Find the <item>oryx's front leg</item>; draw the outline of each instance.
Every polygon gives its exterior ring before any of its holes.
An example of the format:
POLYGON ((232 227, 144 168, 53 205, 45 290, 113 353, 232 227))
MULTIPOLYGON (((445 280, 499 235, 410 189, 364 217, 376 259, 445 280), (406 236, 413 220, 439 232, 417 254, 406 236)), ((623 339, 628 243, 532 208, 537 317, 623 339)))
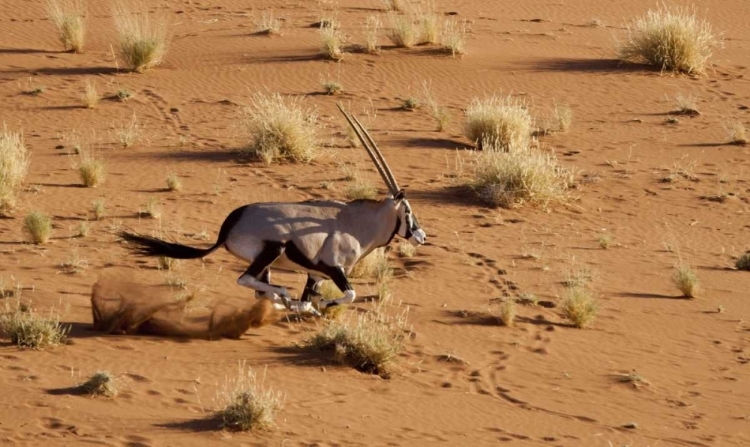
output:
POLYGON ((242 286, 256 290, 256 297, 273 297, 274 302, 279 302, 276 296, 280 297, 280 301, 288 310, 291 300, 289 294, 286 288, 269 283, 270 277, 270 267, 284 252, 285 248, 284 244, 280 243, 266 242, 260 252, 255 258, 247 270, 238 278, 237 283, 242 286))
POLYGON ((322 310, 332 306, 343 304, 350 304, 356 299, 356 293, 350 283, 343 268, 339 266, 339 267, 332 267, 328 273, 331 279, 340 290, 344 293, 344 297, 332 300, 321 300, 318 307, 322 310))

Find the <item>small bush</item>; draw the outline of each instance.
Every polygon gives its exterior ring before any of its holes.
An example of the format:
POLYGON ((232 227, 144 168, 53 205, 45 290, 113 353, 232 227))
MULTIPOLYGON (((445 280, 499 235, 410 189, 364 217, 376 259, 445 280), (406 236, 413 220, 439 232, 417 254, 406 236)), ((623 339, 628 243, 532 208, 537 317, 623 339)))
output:
POLYGON ((281 20, 274 16, 274 12, 272 10, 269 12, 263 11, 260 18, 255 21, 255 32, 258 34, 262 34, 273 35, 281 33, 281 20))
POLYGON ((698 104, 700 99, 698 95, 694 93, 688 94, 678 93, 675 97, 676 113, 684 115, 700 115, 700 112, 698 108, 698 104))
POLYGON ((374 15, 369 15, 366 20, 365 31, 365 44, 364 48, 367 53, 376 53, 380 51, 380 47, 378 44, 378 38, 382 27, 382 23, 379 17, 374 15))
POLYGON ((607 234, 603 234, 599 236, 598 240, 599 244, 602 249, 608 249, 611 245, 613 241, 611 236, 607 234))
POLYGON ((79 386, 82 391, 92 396, 116 397, 119 392, 116 379, 107 371, 97 371, 85 382, 79 386))
POLYGON ((514 325, 515 319, 517 312, 515 301, 511 299, 507 299, 498 305, 491 308, 491 312, 493 316, 499 320, 504 326, 511 327, 514 325))
POLYGON ((416 253, 417 248, 410 243, 402 241, 398 243, 397 250, 397 254, 401 257, 405 258, 409 258, 413 257, 416 253))
POLYGON ((92 210, 97 221, 103 219, 106 214, 106 203, 104 199, 96 199, 92 204, 92 210))
POLYGON ((569 105, 565 104, 559 104, 555 103, 554 108, 554 115, 556 127, 556 130, 560 132, 567 132, 572 124, 573 114, 572 110, 569 105))
POLYGON ((97 107, 101 98, 97 91, 94 83, 89 80, 86 80, 84 91, 81 99, 83 103, 86 108, 92 109, 97 107))
POLYGON ((554 156, 536 149, 510 147, 507 152, 488 145, 484 150, 475 154, 474 172, 469 184, 483 201, 489 205, 510 208, 528 203, 545 207, 554 202, 562 202, 567 199, 572 177, 571 172, 559 166, 554 156))
POLYGON ((402 108, 405 110, 413 111, 419 108, 421 104, 419 100, 420 99, 418 99, 414 97, 406 97, 408 98, 402 100, 402 108))
POLYGON ((330 80, 322 83, 322 86, 326 94, 331 95, 339 94, 343 91, 343 87, 341 83, 337 81, 330 80))
POLYGON ((251 105, 244 110, 244 116, 241 124, 251 141, 248 149, 251 154, 269 163, 278 158, 289 159, 300 162, 310 162, 318 155, 316 122, 318 116, 312 111, 303 107, 302 98, 283 98, 280 94, 266 95, 258 93, 252 97, 251 105))
POLYGON ((308 348, 334 351, 334 359, 343 364, 348 364, 360 371, 388 377, 390 373, 394 362, 399 354, 403 351, 408 333, 406 317, 406 311, 394 316, 389 316, 380 311, 374 312, 359 313, 355 318, 336 320, 327 320, 319 332, 306 340, 303 345, 308 348))
POLYGON ((28 236, 31 243, 36 244, 46 244, 49 240, 52 230, 51 217, 39 211, 33 211, 27 215, 24 221, 24 229, 28 236))
POLYGON ((321 39, 321 52, 325 58, 338 61, 343 58, 344 54, 343 50, 344 36, 337 23, 333 22, 334 23, 321 24, 319 31, 321 39))
POLYGON ((375 200, 378 193, 377 189, 369 181, 359 178, 358 178, 348 186, 346 190, 346 196, 348 200, 375 200))
POLYGON ((487 142, 495 143, 504 148, 511 146, 522 147, 527 147, 532 130, 532 118, 523 102, 512 98, 493 95, 484 99, 473 99, 466 111, 466 121, 464 131, 465 135, 480 148, 484 147, 487 142))
POLYGON ((598 312, 598 306, 595 299, 585 287, 579 286, 567 288, 560 305, 563 316, 571 322, 571 324, 577 328, 584 328, 588 326, 592 323, 598 312))
POLYGON ((105 166, 102 160, 95 156, 90 151, 81 151, 79 154, 79 164, 78 169, 81 180, 85 187, 96 187, 102 184, 105 179, 105 166))
POLYGON ((139 215, 144 215, 153 219, 161 219, 161 210, 158 199, 152 197, 148 200, 143 209, 139 211, 139 215))
POLYGON ((66 51, 71 51, 78 53, 83 51, 86 29, 86 11, 85 2, 81 0, 47 0, 47 12, 50 19, 57 29, 60 41, 66 51))
POLYGON ((700 20, 686 8, 676 7, 672 8, 665 5, 655 10, 649 10, 646 15, 635 20, 632 25, 628 27, 629 34, 627 40, 619 49, 621 60, 642 63, 658 66, 663 70, 688 73, 703 73, 717 41, 712 32, 710 24, 704 20, 700 20))
POLYGON ((728 135, 728 140, 729 144, 738 145, 747 145, 749 140, 748 139, 747 131, 745 126, 742 122, 738 121, 732 121, 725 125, 728 135))
POLYGON ((418 27, 412 15, 408 14, 404 15, 391 12, 388 15, 388 21, 389 27, 386 31, 386 36, 398 47, 405 48, 409 48, 415 45, 419 37, 419 32, 418 27))
POLYGON ((47 347, 51 347, 66 343, 70 327, 61 325, 59 314, 50 311, 50 315, 46 317, 38 315, 35 311, 19 303, 14 310, 6 302, 5 314, 0 316, 0 328, 5 336, 9 338, 12 343, 21 348, 43 349, 47 347))
POLYGON ((117 140, 120 144, 122 148, 126 149, 136 144, 143 135, 144 131, 144 126, 138 122, 137 116, 134 111, 130 120, 130 121, 120 125, 113 125, 114 134, 117 140))
POLYGON ((349 274, 351 278, 375 279, 379 282, 387 281, 392 275, 392 270, 389 264, 387 255, 384 248, 382 247, 374 250, 364 257, 359 260, 354 266, 349 274))
POLYGON ((134 93, 127 89, 120 89, 116 94, 117 99, 121 101, 121 102, 125 102, 134 97, 134 93))
POLYGON ((691 298, 696 297, 699 290, 699 278, 689 265, 682 263, 680 263, 674 267, 672 279, 675 285, 684 297, 691 298))
POLYGON ((747 252, 738 258, 735 265, 738 270, 750 271, 750 252, 747 252))
POLYGON ((227 378, 222 388, 218 391, 216 400, 219 407, 218 414, 222 421, 225 428, 238 431, 261 430, 267 430, 273 427, 277 413, 283 408, 283 393, 275 391, 265 385, 265 371, 260 380, 252 369, 247 367, 242 363, 239 367, 238 376, 234 378, 227 378))
POLYGON ((451 17, 443 23, 440 43, 446 52, 450 52, 453 57, 460 56, 466 54, 465 45, 466 41, 467 27, 465 21, 460 23, 454 18, 451 17))
POLYGON ((161 64, 166 53, 168 40, 168 27, 165 17, 152 18, 147 11, 147 6, 144 2, 139 4, 140 13, 133 11, 123 0, 119 0, 114 3, 113 15, 118 36, 119 53, 124 62, 134 71, 139 73, 161 64))
POLYGON ((179 176, 175 172, 170 172, 166 179, 167 189, 170 191, 180 191, 182 188, 182 182, 179 176))
POLYGON ((80 257, 77 249, 73 249, 68 258, 68 259, 60 264, 60 268, 63 273, 70 274, 77 274, 83 271, 87 268, 89 264, 87 260, 80 257))
POLYGON ((429 3, 425 9, 418 9, 416 12, 420 29, 420 42, 427 44, 437 44, 441 42, 442 21, 440 15, 435 10, 433 4, 429 3))
POLYGON ((24 179, 28 171, 29 163, 29 156, 25 147, 22 133, 10 132, 4 125, 0 135, 0 215, 8 215, 17 207, 17 197, 24 179))

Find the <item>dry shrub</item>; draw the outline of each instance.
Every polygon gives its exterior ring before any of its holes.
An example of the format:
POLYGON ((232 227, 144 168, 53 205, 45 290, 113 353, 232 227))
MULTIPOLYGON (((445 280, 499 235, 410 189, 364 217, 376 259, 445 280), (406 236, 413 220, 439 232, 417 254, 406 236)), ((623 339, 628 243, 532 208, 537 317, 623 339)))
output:
POLYGON ((697 73, 703 73, 717 41, 712 32, 711 26, 707 21, 698 19, 694 13, 683 7, 670 7, 663 5, 655 10, 649 10, 645 16, 636 19, 628 28, 628 36, 626 42, 618 49, 622 60, 658 66, 663 70, 692 74, 697 73))
POLYGON ((528 146, 529 141, 532 130, 532 118, 523 101, 507 96, 500 96, 494 95, 483 99, 474 98, 466 111, 466 121, 464 131, 465 135, 481 149, 488 142, 497 144, 504 148, 511 146, 522 147, 528 146))
POLYGON ((750 271, 750 252, 747 252, 739 257, 737 260, 735 265, 738 270, 750 271))
POLYGON ((700 99, 699 95, 696 93, 692 93, 688 94, 678 93, 675 97, 676 113, 684 115, 700 115, 700 112, 698 108, 698 104, 700 99))
POLYGON ((560 309, 564 317, 570 321, 572 325, 578 328, 584 328, 590 325, 595 318, 598 312, 598 307, 596 300, 585 286, 574 286, 566 289, 565 293, 560 304, 560 309))
POLYGON ((514 325, 516 314, 517 316, 517 310, 515 302, 513 299, 506 299, 499 304, 490 308, 490 313, 501 322, 504 326, 511 327, 514 325))
POLYGON ((51 217, 50 216, 39 211, 31 211, 26 217, 24 221, 24 229, 28 236, 31 243, 36 244, 44 244, 48 242, 52 231, 51 217))
POLYGON ((482 152, 475 152, 474 172, 469 184, 483 201, 489 205, 510 208, 528 203, 545 207, 554 202, 563 202, 567 199, 573 176, 570 171, 558 165, 556 158, 551 154, 543 152, 539 149, 510 146, 507 151, 495 145, 487 145, 482 152))
POLYGON ((175 172, 170 172, 166 179, 167 189, 170 191, 180 191, 182 188, 182 182, 179 176, 175 172))
POLYGON ((567 132, 570 128, 573 118, 573 114, 572 110, 568 104, 559 104, 555 103, 554 107, 553 114, 555 121, 556 126, 556 130, 560 132, 567 132))
POLYGON ((729 144, 738 145, 747 145, 749 140, 748 139, 747 131, 745 125, 741 122, 737 120, 729 121, 725 126, 728 136, 728 140, 729 144))
POLYGON ((95 220, 99 220, 103 219, 106 214, 106 201, 102 198, 92 201, 92 210, 95 216, 95 220))
POLYGON ((122 147, 122 148, 126 149, 137 143, 144 133, 144 126, 138 122, 135 112, 133 112, 130 120, 118 126, 114 124, 112 125, 114 136, 122 147))
POLYGON ((465 21, 460 22, 452 17, 443 22, 442 30, 439 42, 445 51, 450 52, 454 57, 466 54, 465 46, 467 31, 467 26, 465 21))
POLYGON ((402 241, 399 241, 397 248, 397 254, 401 257, 405 258, 409 258, 413 257, 416 253, 416 247, 410 243, 402 241))
POLYGON ((382 26, 382 22, 378 16, 371 15, 366 18, 365 33, 365 44, 364 48, 367 53, 376 53, 380 51, 380 47, 378 44, 378 39, 382 26))
POLYGON ((4 125, 1 133, 0 131, 0 215, 7 215, 15 209, 17 205, 17 196, 28 170, 29 164, 29 156, 25 146, 22 133, 9 131, 4 125))
POLYGON ((263 11, 260 18, 255 21, 255 32, 258 34, 263 34, 272 35, 281 34, 281 20, 274 16, 273 10, 269 11, 263 11))
POLYGON ((685 298, 692 298, 696 297, 699 290, 699 278, 689 265, 683 262, 679 262, 674 268, 672 279, 675 285, 685 298))
POLYGON ((436 44, 441 42, 442 23, 441 16, 436 11, 432 2, 428 2, 425 8, 418 8, 415 12, 420 30, 420 42, 428 44, 436 44))
POLYGON ((221 419, 224 427, 233 430, 243 431, 256 430, 268 430, 274 426, 276 415, 283 407, 284 396, 282 392, 273 390, 265 385, 265 369, 262 377, 258 378, 256 372, 251 368, 246 368, 244 362, 238 366, 238 374, 236 378, 226 378, 224 384, 217 393, 216 402, 219 408, 218 415, 221 419))
POLYGON ((79 162, 78 169, 81 180, 85 187, 96 187, 102 184, 105 179, 105 167, 104 162, 90 151, 86 150, 81 150, 79 153, 79 162))
POLYGON ((321 23, 319 31, 321 39, 321 52, 325 58, 338 61, 344 57, 343 47, 345 39, 341 30, 336 22, 332 22, 328 23, 321 23))
POLYGON ((399 354, 403 351, 409 331, 407 325, 407 318, 408 309, 392 316, 384 313, 382 309, 360 313, 353 317, 338 320, 332 319, 326 321, 320 331, 305 341, 303 345, 308 348, 324 350, 333 350, 335 359, 343 364, 348 364, 360 371, 379 375, 383 377, 389 377, 393 363, 399 354))
POLYGON ((45 317, 38 314, 33 310, 19 303, 13 308, 6 303, 5 314, 0 315, 0 328, 5 336, 9 338, 11 343, 21 348, 43 349, 47 347, 51 347, 66 343, 70 327, 61 325, 59 313, 50 310, 49 315, 45 317))
POLYGON ((304 108, 301 97, 291 98, 283 98, 279 93, 268 95, 257 92, 252 98, 250 106, 244 109, 244 114, 241 125, 245 132, 252 141, 247 149, 250 154, 263 160, 269 164, 278 158, 308 163, 318 155, 316 122, 318 117, 312 110, 304 108))
POLYGON ((389 264, 387 255, 383 246, 374 250, 358 261, 354 266, 348 276, 352 278, 375 279, 380 282, 387 281, 392 275, 392 270, 389 264))
POLYGON ((334 95, 339 94, 343 91, 343 87, 341 83, 337 81, 333 80, 329 80, 322 82, 322 86, 326 94, 330 95, 334 95))
POLYGON ((161 16, 153 17, 147 12, 148 6, 143 2, 136 2, 137 6, 142 12, 135 12, 124 0, 118 0, 113 5, 113 15, 118 37, 118 43, 120 56, 131 69, 139 73, 161 64, 166 53, 168 41, 168 25, 165 17, 161 16))
POLYGON ((448 124, 450 123, 451 117, 449 110, 445 107, 441 106, 437 100, 432 90, 430 82, 423 81, 422 86, 422 90, 423 100, 428 109, 431 116, 435 121, 436 125, 436 130, 440 132, 444 131, 448 124))
POLYGON ((92 109, 97 107, 101 98, 97 91, 94 83, 90 80, 86 80, 84 91, 81 98, 83 103, 86 108, 92 109))
POLYGON ((389 27, 386 31, 386 36, 398 47, 405 48, 409 48, 413 46, 417 43, 419 36, 419 28, 414 18, 411 14, 400 14, 393 12, 388 12, 388 21, 389 27))
POLYGON ((78 387, 83 391, 91 396, 95 396, 116 397, 119 392, 116 378, 106 371, 97 371, 85 382, 78 387))
POLYGON ((86 29, 86 8, 84 0, 46 0, 47 12, 50 19, 58 30, 59 39, 66 51, 71 51, 78 53, 83 51, 86 29))
POLYGON ((346 190, 346 197, 350 200, 375 200, 378 192, 372 183, 358 176, 356 180, 349 185, 346 190))

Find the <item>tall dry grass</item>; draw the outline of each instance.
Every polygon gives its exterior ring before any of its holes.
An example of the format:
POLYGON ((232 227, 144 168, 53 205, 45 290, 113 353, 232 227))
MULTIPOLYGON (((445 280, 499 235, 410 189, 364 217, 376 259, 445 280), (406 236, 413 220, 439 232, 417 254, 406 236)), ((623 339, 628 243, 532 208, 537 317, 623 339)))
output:
POLYGON ((533 120, 524 102, 510 96, 503 96, 494 95, 482 99, 474 98, 466 110, 466 120, 464 128, 464 134, 480 148, 489 143, 497 147, 507 148, 511 146, 524 148, 528 146, 532 130, 533 120))
POLYGON ((118 45, 120 56, 126 64, 134 71, 139 73, 161 64, 167 51, 169 36, 167 19, 160 15, 153 17, 148 14, 148 8, 146 2, 126 2, 122 0, 116 0, 113 5, 113 15, 118 38, 118 45), (134 9, 131 5, 136 5, 134 9))
POLYGON ((24 143, 23 134, 20 132, 9 131, 4 124, 1 132, 0 130, 0 215, 8 215, 16 208, 18 200, 18 194, 29 167, 29 155, 24 143))
POLYGON ((705 19, 699 19, 694 12, 685 7, 664 5, 648 11, 645 16, 637 18, 628 27, 628 35, 626 41, 619 47, 619 55, 622 60, 659 66, 662 70, 695 74, 703 73, 714 48, 718 43, 711 26, 705 19))
POLYGON ((277 413, 283 408, 284 396, 282 392, 276 391, 265 385, 265 371, 260 378, 252 368, 247 368, 243 362, 239 364, 237 377, 227 377, 222 387, 218 390, 215 402, 219 408, 218 415, 226 428, 239 431, 260 430, 267 430, 273 427, 277 413))
POLYGON ((86 29, 86 5, 84 0, 47 0, 46 4, 48 16, 57 29, 59 38, 65 50, 79 53, 83 51, 85 41, 86 29))
POLYGON ((389 12, 387 16, 388 18, 388 27, 386 30, 386 37, 394 43, 397 47, 406 48, 414 47, 418 42, 420 32, 419 25, 412 14, 399 14, 395 12, 389 12))

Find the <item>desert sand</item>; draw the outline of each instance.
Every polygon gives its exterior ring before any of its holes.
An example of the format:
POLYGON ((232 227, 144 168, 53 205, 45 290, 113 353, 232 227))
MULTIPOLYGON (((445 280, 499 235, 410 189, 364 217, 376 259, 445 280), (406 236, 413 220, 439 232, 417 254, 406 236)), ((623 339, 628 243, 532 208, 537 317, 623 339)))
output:
MULTIPOLYGON (((113 52, 115 38, 108 1, 89 1, 89 34, 83 54, 63 53, 41 0, 4 0, 0 9, 0 120, 12 131, 22 130, 31 155, 30 169, 15 217, 0 219, 0 276, 17 297, 43 312, 55 307, 71 327, 71 344, 42 351, 20 350, 4 340, 0 346, 0 444, 9 445, 201 446, 210 445, 348 446, 497 445, 602 446, 750 446, 749 273, 733 269, 734 258, 749 248, 750 148, 726 144, 726 120, 750 121, 750 27, 744 0, 692 2, 724 38, 703 76, 674 75, 614 60, 627 21, 656 5, 650 1, 437 1, 437 8, 470 23, 465 55, 459 59, 424 48, 396 49, 383 37, 380 54, 349 53, 338 63, 319 58, 318 1, 155 1, 152 8, 167 13, 173 37, 164 64, 142 74, 127 72, 113 52), (170 272, 157 269, 156 260, 135 257, 118 240, 116 230, 160 231, 186 244, 208 246, 228 212, 244 203, 345 197, 341 161, 358 163, 384 195, 386 191, 362 149, 348 147, 336 101, 347 102, 356 115, 377 111, 368 126, 405 190, 429 240, 411 260, 392 256, 394 300, 408 307, 414 333, 389 380, 334 363, 328 354, 293 350, 321 321, 287 317, 234 338, 203 339, 149 335, 109 335, 92 329, 91 288, 103 275, 122 275, 167 294, 180 292, 163 284, 183 282, 206 303, 255 302, 253 292, 234 283, 246 266, 222 249, 203 261, 184 261, 170 272), (535 118, 549 113, 554 101, 569 103, 575 117, 569 131, 540 137, 539 143, 578 175, 573 201, 546 210, 527 206, 509 210, 484 207, 457 179, 471 167, 471 143, 462 135, 463 111, 472 98, 494 93, 512 94, 527 101, 535 118), (243 106, 255 90, 302 96, 320 115, 325 154, 310 164, 249 162, 235 157, 244 142, 237 125, 243 106), (267 373, 266 384, 286 394, 274 430, 258 433, 227 432, 210 420, 217 388, 242 362, 267 373), (514 328, 476 317, 494 300, 531 293, 541 300, 557 303, 570 268, 587 268, 601 309, 590 329, 572 329, 556 307, 521 306, 514 328), (81 188, 67 136, 72 130, 90 138, 107 165, 107 181, 98 188, 81 188), (453 116, 446 132, 437 132, 426 110, 401 111, 399 99, 417 94, 424 79, 453 116), (116 399, 93 398, 64 392, 101 368, 119 376, 124 389, 116 399), (49 245, 26 244, 22 217, 35 208, 53 215, 54 233, 49 245), (689 261, 700 277, 703 292, 695 299, 683 299, 669 278, 678 259, 689 261), (143 139, 128 149, 117 147, 111 128, 134 114, 145 127, 143 139), (699 95, 701 115, 666 124, 678 93, 699 95), (284 20, 282 36, 253 35, 252 16, 271 9, 284 20), (105 96, 96 109, 81 107, 80 95, 87 79, 105 96), (341 96, 322 95, 321 79, 336 79, 345 87, 341 96), (161 220, 144 217, 138 212, 152 198, 161 205, 161 220), (167 192, 164 179, 171 170, 183 179, 182 191, 167 192), (75 251, 83 269, 72 275, 60 270, 75 251), (91 202, 106 199, 107 217, 93 221, 91 202), (106 99, 125 87, 136 94, 129 102, 106 99), (634 370, 647 381, 637 386, 619 379, 634 370), (72 237, 86 219, 92 225, 86 237, 72 237), (690 172, 671 183, 659 182, 670 172, 690 172), (37 84, 46 88, 36 97, 20 93, 37 84), (598 246, 602 233, 613 238, 608 250, 598 246)), ((381 12, 381 1, 340 0, 337 17, 352 43, 361 42, 366 16, 381 12)), ((302 274, 279 274, 275 280, 299 294, 305 282, 302 274)), ((360 296, 372 293, 372 285, 357 280, 360 296)))

